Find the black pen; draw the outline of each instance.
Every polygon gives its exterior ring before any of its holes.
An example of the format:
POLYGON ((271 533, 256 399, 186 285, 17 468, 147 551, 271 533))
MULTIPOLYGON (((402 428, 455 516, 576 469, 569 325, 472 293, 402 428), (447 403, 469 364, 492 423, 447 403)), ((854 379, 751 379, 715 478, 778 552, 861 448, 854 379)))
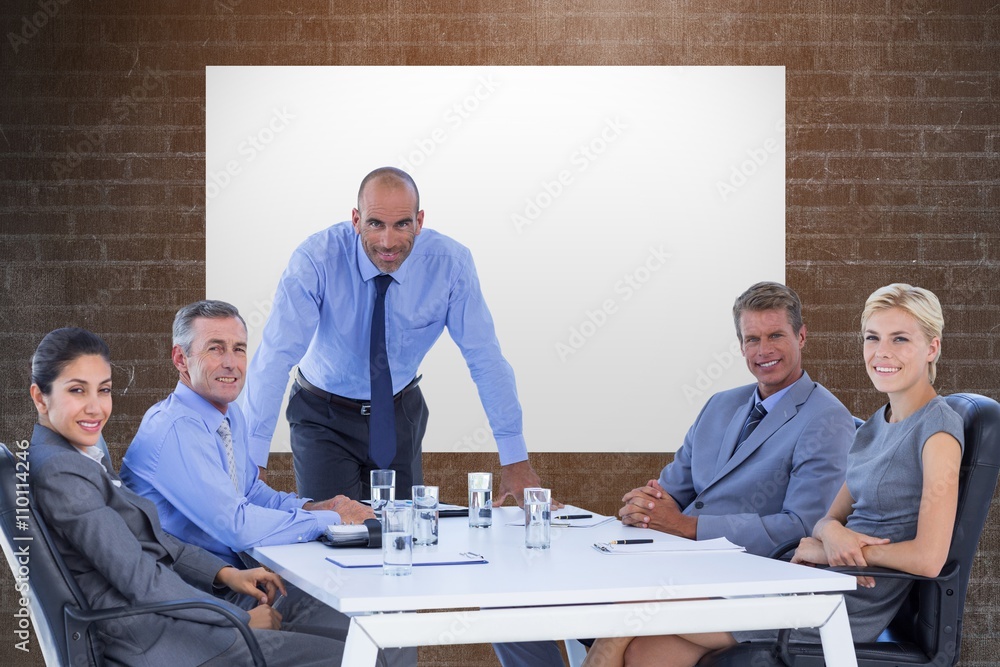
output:
POLYGON ((581 515, 566 515, 552 517, 555 519, 560 520, 566 520, 585 519, 592 518, 593 515, 589 514, 583 514, 581 515))
POLYGON ((618 540, 612 541, 608 544, 619 545, 629 545, 646 544, 650 544, 655 541, 652 539, 633 539, 629 540, 618 540))

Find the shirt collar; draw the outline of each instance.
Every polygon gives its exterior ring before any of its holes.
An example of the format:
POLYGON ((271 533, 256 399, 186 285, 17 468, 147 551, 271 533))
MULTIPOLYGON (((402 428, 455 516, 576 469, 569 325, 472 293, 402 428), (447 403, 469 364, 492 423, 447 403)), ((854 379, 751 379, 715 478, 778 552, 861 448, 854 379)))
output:
POLYGON ((215 432, 227 416, 220 412, 217 408, 186 385, 179 381, 176 387, 174 393, 178 400, 185 406, 199 415, 212 432, 215 432))
POLYGON ((776 392, 765 399, 761 400, 759 392, 759 387, 754 390, 754 405, 758 402, 762 403, 764 408, 767 412, 771 412, 784 395, 800 380, 804 377, 804 373, 796 382, 776 392))
POLYGON ((76 447, 75 449, 83 455, 99 464, 104 468, 103 461, 103 454, 98 447, 94 446, 82 448, 76 447))
POLYGON ((81 448, 73 446, 75 450, 83 456, 97 463, 111 478, 112 484, 117 487, 121 487, 121 482, 110 475, 110 472, 103 462, 104 458, 104 455, 101 449, 97 445, 81 448))

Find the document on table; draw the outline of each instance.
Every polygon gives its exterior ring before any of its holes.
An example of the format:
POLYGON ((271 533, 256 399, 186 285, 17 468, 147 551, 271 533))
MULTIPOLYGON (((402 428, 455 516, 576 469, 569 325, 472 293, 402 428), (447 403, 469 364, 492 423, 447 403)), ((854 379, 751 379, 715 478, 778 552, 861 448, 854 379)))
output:
POLYGON ((600 542, 593 544, 594 548, 603 553, 615 555, 630 554, 669 553, 711 552, 734 551, 745 551, 744 547, 734 544, 724 537, 707 540, 688 540, 684 539, 668 540, 653 540, 649 543, 639 544, 615 544, 608 542, 600 542))
MULTIPOLYGON (((565 504, 561 509, 551 510, 551 525, 575 528, 588 528, 598 526, 615 520, 614 517, 596 514, 581 508, 565 504)), ((507 523, 510 526, 524 526, 523 515, 521 520, 507 523)))
MULTIPOLYGON (((418 553, 416 549, 413 554, 413 566, 463 565, 488 563, 485 557, 479 554, 471 552, 442 552, 418 553)), ((326 560, 340 567, 347 568, 368 568, 381 567, 383 560, 381 550, 373 552, 340 553, 334 556, 326 557, 326 560)))

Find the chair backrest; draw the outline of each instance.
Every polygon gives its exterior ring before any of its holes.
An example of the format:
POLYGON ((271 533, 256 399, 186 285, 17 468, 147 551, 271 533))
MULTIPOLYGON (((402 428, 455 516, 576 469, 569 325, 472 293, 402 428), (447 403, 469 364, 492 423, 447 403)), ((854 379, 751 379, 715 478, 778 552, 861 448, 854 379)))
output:
POLYGON ((987 397, 968 393, 948 395, 945 400, 962 417, 964 424, 965 444, 960 474, 956 521, 948 558, 942 573, 954 573, 944 585, 934 582, 921 582, 914 586, 911 596, 890 627, 892 633, 907 635, 930 655, 949 653, 947 644, 954 645, 954 661, 957 662, 962 632, 962 615, 973 561, 992 500, 1000 468, 1000 404, 987 397))
MULTIPOLYGON (((47 665, 70 665, 63 609, 67 604, 87 609, 84 597, 53 543, 47 529, 30 496, 29 483, 31 474, 29 449, 17 447, 17 455, 13 454, 4 444, 0 442, 0 542, 18 587, 26 584, 32 625, 47 665)), ((102 665, 102 659, 91 643, 89 659, 91 665, 102 665)))
POLYGON ((965 426, 965 449, 960 477, 957 518, 948 559, 959 563, 960 571, 958 601, 959 613, 957 639, 960 646, 962 620, 961 613, 965 605, 967 586, 974 558, 994 494, 1000 470, 1000 405, 994 400, 983 396, 965 393, 946 397, 947 402, 963 419, 965 426))

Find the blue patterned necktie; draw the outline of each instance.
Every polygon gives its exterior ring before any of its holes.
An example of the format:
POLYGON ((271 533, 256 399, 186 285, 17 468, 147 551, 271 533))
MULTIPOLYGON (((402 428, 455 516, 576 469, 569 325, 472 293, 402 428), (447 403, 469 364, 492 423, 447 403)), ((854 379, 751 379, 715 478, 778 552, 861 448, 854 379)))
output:
POLYGON ((747 421, 742 430, 738 439, 734 454, 739 448, 749 437, 766 415, 767 413, 761 402, 757 402, 750 414, 747 421))
POLYGON ((385 273, 374 278, 377 292, 372 317, 370 354, 371 400, 371 413, 369 419, 370 441, 370 456, 379 468, 388 468, 395 456, 397 444, 396 439, 392 381, 386 347, 385 314, 385 298, 387 290, 393 278, 385 273))

